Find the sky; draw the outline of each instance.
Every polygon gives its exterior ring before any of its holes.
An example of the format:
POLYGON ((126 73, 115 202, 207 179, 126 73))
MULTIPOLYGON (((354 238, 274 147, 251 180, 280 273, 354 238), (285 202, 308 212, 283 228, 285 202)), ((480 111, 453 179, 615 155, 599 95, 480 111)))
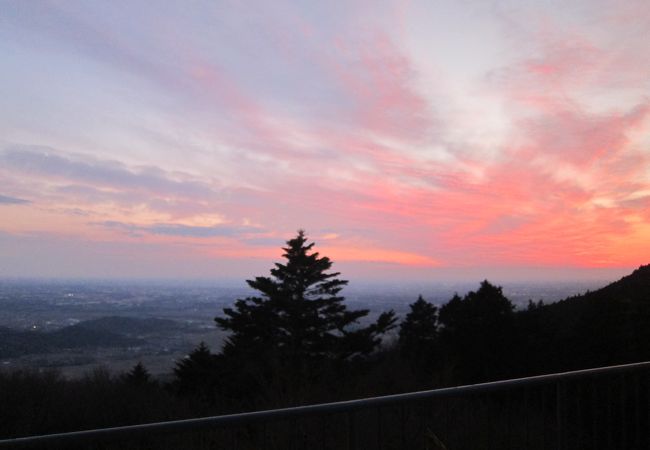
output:
POLYGON ((650 11, 645 0, 242 1, 0 1, 0 277, 62 277, 235 278, 262 275, 281 257, 283 243, 301 228, 348 278, 361 277, 393 280, 497 277, 528 278, 615 277, 650 261, 650 39, 650 11))

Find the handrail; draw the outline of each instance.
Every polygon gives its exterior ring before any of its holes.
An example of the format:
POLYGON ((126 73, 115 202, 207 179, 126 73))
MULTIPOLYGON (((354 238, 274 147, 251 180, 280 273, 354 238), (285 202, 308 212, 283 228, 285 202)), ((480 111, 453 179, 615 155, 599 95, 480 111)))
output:
POLYGON ((427 399, 452 397, 467 394, 478 394, 492 392, 507 388, 522 388, 588 376, 597 376, 628 372, 637 369, 650 369, 650 361, 628 364, 595 368, 475 384, 367 398, 276 409, 198 418, 71 432, 17 438, 0 440, 0 449, 39 446, 48 446, 52 447, 64 444, 83 443, 94 441, 111 441, 125 439, 135 439, 141 437, 232 425, 236 426, 264 421, 275 421, 289 418, 346 412, 371 407, 380 407, 394 404, 427 399))

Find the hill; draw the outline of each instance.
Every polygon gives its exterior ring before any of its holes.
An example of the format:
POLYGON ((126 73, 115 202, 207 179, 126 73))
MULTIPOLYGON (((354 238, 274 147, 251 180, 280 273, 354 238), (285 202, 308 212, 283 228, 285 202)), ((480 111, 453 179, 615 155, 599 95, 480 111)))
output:
POLYGON ((520 362, 528 374, 626 363, 650 359, 650 264, 640 267, 631 274, 598 290, 565 299, 556 303, 540 306, 532 306, 520 313, 519 325, 525 359, 520 362))
POLYGON ((68 349, 124 347, 142 345, 144 336, 168 333, 182 328, 182 324, 169 319, 147 318, 139 318, 111 316, 86 321, 51 332, 31 331, 16 330, 0 326, 0 357, 13 357, 30 354, 50 353, 68 349))
POLYGON ((650 302, 650 264, 639 267, 631 274, 598 290, 578 296, 590 301, 605 300, 613 300, 624 303, 650 302))

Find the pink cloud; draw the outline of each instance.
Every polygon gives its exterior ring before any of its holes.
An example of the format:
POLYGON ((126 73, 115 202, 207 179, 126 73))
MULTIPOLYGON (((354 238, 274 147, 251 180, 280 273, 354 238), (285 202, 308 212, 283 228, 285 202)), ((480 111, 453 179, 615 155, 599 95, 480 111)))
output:
POLYGON ((339 39, 335 42, 337 51, 343 56, 342 60, 331 62, 334 72, 340 80, 345 89, 345 93, 355 100, 358 124, 364 129, 377 134, 408 141, 422 143, 432 130, 431 112, 425 98, 418 94, 414 87, 415 71, 409 59, 401 52, 386 33, 376 30, 371 31, 361 30, 363 38, 355 41, 339 39))
MULTIPOLYGON (((9 196, 33 201, 21 206, 12 231, 37 217, 90 239, 175 246, 209 259, 277 258, 281 242, 299 226, 324 237, 323 249, 337 260, 368 263, 391 262, 414 267, 528 265, 577 265, 638 264, 650 252, 648 200, 650 159, 647 138, 650 103, 637 93, 650 76, 643 45, 617 49, 614 38, 580 22, 561 25, 550 16, 531 22, 512 44, 515 57, 461 95, 487 90, 486 98, 503 104, 504 135, 484 145, 468 138, 479 121, 494 119, 471 111, 472 120, 439 110, 418 89, 418 63, 404 47, 408 16, 400 15, 398 33, 365 9, 376 5, 355 5, 355 17, 331 17, 328 29, 286 4, 286 21, 263 21, 265 12, 253 16, 267 42, 257 48, 243 36, 230 46, 197 48, 190 36, 175 32, 174 45, 163 39, 167 64, 129 50, 130 40, 95 36, 90 49, 101 49, 98 57, 164 88, 175 108, 168 121, 182 139, 198 136, 198 152, 187 151, 187 159, 198 158, 191 174, 120 161, 120 157, 92 159, 57 150, 5 152, 1 172, 9 196), (427 159, 429 148, 441 148, 445 158, 427 159), (628 249, 626 238, 638 244, 628 249)), ((623 26, 614 12, 596 17, 623 26)), ((156 159, 156 146, 141 153, 156 159)), ((433 91, 440 80, 428 79, 433 91)), ((451 94, 449 112, 457 107, 451 94)), ((233 21, 229 33, 239 30, 233 21)))

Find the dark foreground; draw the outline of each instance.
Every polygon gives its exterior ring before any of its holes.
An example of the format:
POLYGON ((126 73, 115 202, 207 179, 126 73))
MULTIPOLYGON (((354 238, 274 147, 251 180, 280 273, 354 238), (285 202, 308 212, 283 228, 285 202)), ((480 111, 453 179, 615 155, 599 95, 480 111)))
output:
POLYGON ((341 402, 184 420, 0 441, 0 448, 154 448, 269 449, 448 449, 517 449, 646 448, 650 444, 647 425, 650 419, 650 362, 494 382, 341 402))

